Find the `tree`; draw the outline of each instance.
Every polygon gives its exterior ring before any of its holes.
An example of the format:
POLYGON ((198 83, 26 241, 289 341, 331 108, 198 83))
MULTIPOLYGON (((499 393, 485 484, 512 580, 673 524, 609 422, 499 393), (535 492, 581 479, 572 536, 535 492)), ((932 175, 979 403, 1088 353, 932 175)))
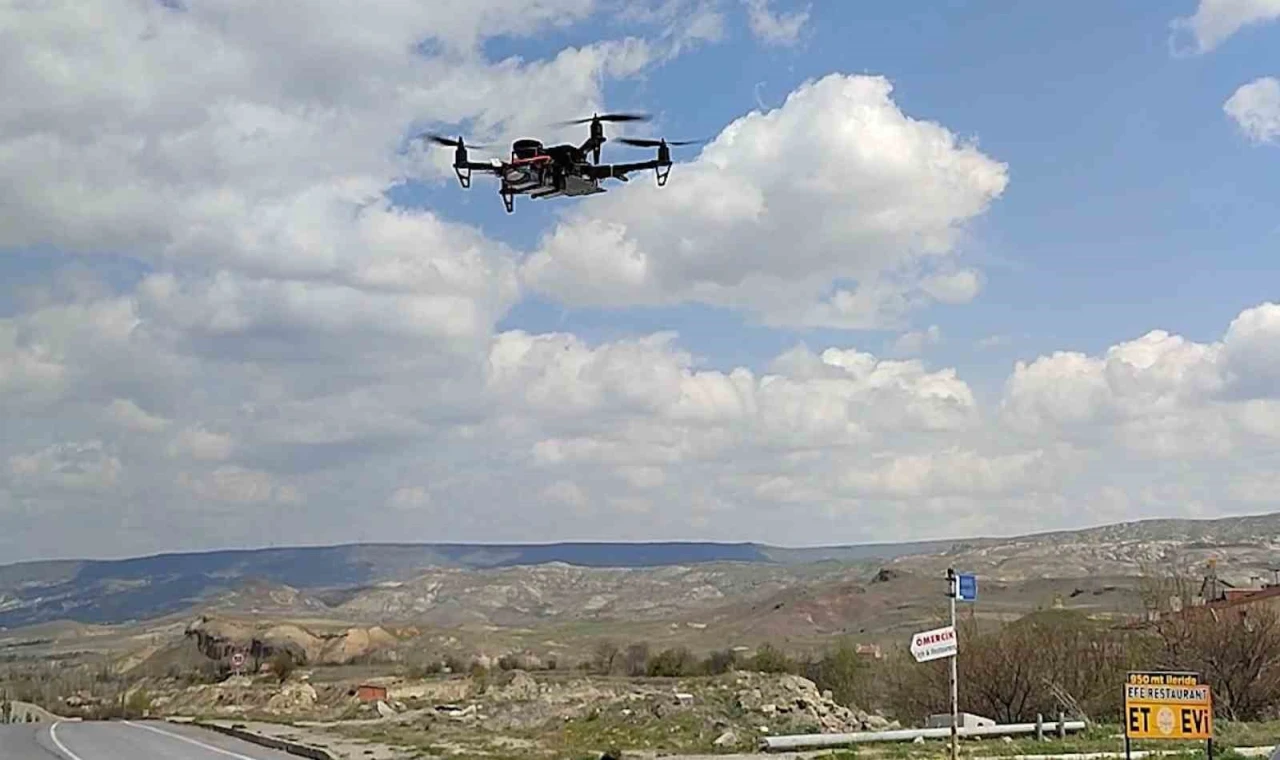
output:
POLYGON ((634 677, 646 675, 650 653, 649 644, 642 642, 637 642, 628 646, 623 656, 625 670, 628 675, 634 677))
POLYGON ((1174 608, 1185 609, 1191 606, 1194 598, 1200 592, 1200 582, 1196 580, 1193 574, 1182 569, 1188 564, 1176 555, 1171 561, 1167 558, 1157 566, 1149 563, 1139 563, 1139 595, 1147 612, 1163 615, 1176 610, 1174 608))
POLYGON ((841 639, 835 647, 824 652, 823 656, 815 662, 806 663, 805 674, 819 689, 832 691, 832 697, 837 703, 851 707, 864 694, 863 677, 865 668, 854 643, 847 639, 841 639))
POLYGON ((724 649, 711 652, 708 657, 704 667, 708 674, 713 675, 720 675, 729 672, 734 669, 737 663, 737 653, 730 649, 724 649))
POLYGON ((150 711, 152 703, 149 695, 144 688, 139 688, 128 694, 124 702, 123 713, 126 718, 135 719, 147 717, 150 711))
POLYGON ((698 661, 689 649, 685 647, 678 647, 664 650, 648 661, 647 674, 652 677, 677 677, 695 675, 698 670, 698 661))
POLYGON ((600 674, 607 675, 612 674, 621 654, 621 650, 618 644, 611 640, 602 640, 597 643, 594 649, 593 666, 594 671, 600 674))
MULTIPOLYGON (((960 655, 958 663, 960 709, 988 716, 1001 722, 1033 722, 1038 714, 1049 716, 1062 711, 1097 720, 1119 719, 1124 675, 1129 670, 1151 666, 1155 643, 1150 636, 1138 631, 1116 629, 1071 610, 1043 610, 1003 624, 979 626, 973 618, 962 618, 957 624, 960 655)), ((947 659, 917 664, 909 654, 900 651, 870 672, 853 678, 859 706, 868 707, 867 698, 873 698, 903 723, 918 723, 932 714, 949 712, 947 659)))
POLYGON ((296 669, 296 664, 292 656, 286 650, 279 650, 273 654, 270 660, 270 667, 271 671, 276 677, 279 683, 283 684, 296 669))
POLYGON ((752 668, 758 672, 767 673, 786 673, 793 672, 796 668, 796 664, 780 649, 768 642, 760 646, 752 660, 752 668))
POLYGON ((1166 668, 1197 672, 1212 687, 1216 711, 1231 720, 1252 720, 1261 717, 1280 702, 1280 615, 1274 607, 1266 602, 1221 609, 1198 607, 1161 619, 1156 627, 1162 643, 1161 665, 1166 668))

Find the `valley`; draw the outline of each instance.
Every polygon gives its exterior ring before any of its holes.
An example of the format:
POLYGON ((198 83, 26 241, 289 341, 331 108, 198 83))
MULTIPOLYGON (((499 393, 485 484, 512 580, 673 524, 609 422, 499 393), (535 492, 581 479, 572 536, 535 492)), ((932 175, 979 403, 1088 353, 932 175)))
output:
POLYGON ((600 737, 550 732, 549 727, 607 714, 610 735, 665 746, 654 730, 683 715, 676 750, 702 751, 730 732, 722 744, 751 749, 753 720, 776 731, 909 722, 910 703, 884 690, 920 676, 903 660, 909 635, 944 621, 947 567, 978 574, 980 599, 961 614, 974 635, 1040 614, 1066 615, 1100 634, 1133 626, 1173 583, 1196 588, 1211 560, 1222 582, 1245 588, 1270 580, 1280 534, 1280 514, 1212 521, 1152 521, 1063 533, 903 545, 784 550, 755 544, 559 545, 520 547, 361 546, 177 555, 120 561, 33 563, 0 568, 5 626, 0 632, 0 669, 7 693, 62 714, 112 714, 252 721, 402 747, 426 727, 477 756, 501 758, 510 747, 581 749, 600 737), (821 712, 760 714, 756 690, 817 689, 818 696, 843 689, 821 712), (470 738, 480 726, 513 742, 506 750, 485 749, 470 738), (360 684, 382 684, 388 695, 371 703, 354 697, 360 684), (670 703, 672 692, 689 691, 701 707, 670 703))

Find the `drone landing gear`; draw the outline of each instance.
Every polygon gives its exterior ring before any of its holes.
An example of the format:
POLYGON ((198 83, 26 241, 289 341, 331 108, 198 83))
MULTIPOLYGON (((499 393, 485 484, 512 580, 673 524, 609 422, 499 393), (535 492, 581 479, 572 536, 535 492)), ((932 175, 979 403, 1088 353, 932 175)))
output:
POLYGON ((655 167, 655 174, 658 186, 663 187, 666 183, 671 170, 671 164, 666 164, 668 165, 655 167))
POLYGON ((466 189, 471 187, 471 169, 468 167, 463 167, 455 166, 455 172, 462 188, 466 189))
POLYGON ((505 210, 508 214, 513 213, 514 208, 514 195, 507 193, 500 193, 505 210))

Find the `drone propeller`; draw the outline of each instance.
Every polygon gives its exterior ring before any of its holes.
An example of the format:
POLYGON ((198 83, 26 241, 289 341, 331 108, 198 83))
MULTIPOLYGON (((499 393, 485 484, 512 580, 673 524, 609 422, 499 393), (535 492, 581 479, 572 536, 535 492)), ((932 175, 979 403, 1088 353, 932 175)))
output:
POLYGON ((649 114, 628 113, 608 113, 604 114, 597 114, 592 117, 563 122, 559 122, 556 126, 564 126, 577 125, 589 123, 596 121, 601 122, 623 122, 648 121, 652 118, 649 114))
POLYGON ((620 138, 615 138, 615 141, 637 147, 660 147, 664 145, 673 146, 679 146, 695 144, 706 141, 702 139, 679 141, 667 141, 662 139, 632 138, 622 137, 620 138))
POLYGON ((487 145, 473 144, 465 144, 460 137, 456 139, 446 137, 432 133, 422 133, 419 138, 430 140, 444 146, 459 148, 478 148, 483 149, 488 147, 487 145))

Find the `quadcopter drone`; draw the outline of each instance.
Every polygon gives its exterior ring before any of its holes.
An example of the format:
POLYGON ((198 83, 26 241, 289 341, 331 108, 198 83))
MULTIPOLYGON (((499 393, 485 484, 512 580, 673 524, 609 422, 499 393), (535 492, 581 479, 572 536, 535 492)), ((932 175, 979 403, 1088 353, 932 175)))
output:
POLYGON ((600 164, 601 147, 608 140, 604 135, 603 122, 647 121, 649 117, 642 114, 597 114, 590 118, 564 122, 562 126, 590 123, 590 137, 582 145, 564 144, 546 146, 538 139, 524 138, 513 141, 510 160, 491 159, 487 162, 468 161, 468 147, 460 137, 453 139, 433 134, 421 135, 439 144, 455 148, 454 169, 462 188, 470 188, 472 171, 492 173, 500 179, 499 193, 508 214, 514 212, 514 196, 524 194, 536 199, 583 196, 607 192, 600 182, 606 179, 629 181, 628 173, 653 169, 659 187, 665 186, 671 167, 670 146, 689 145, 700 141, 672 141, 637 138, 614 138, 619 142, 632 146, 657 148, 657 159, 632 163, 600 164))

